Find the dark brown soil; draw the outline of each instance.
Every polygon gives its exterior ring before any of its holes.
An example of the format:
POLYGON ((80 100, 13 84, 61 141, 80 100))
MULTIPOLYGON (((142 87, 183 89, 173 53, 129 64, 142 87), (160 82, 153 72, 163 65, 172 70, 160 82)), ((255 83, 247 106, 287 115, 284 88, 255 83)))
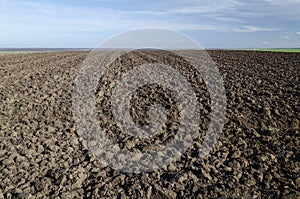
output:
MULTIPOLYGON (((0 55, 0 185, 0 198, 163 198, 300 198, 300 155, 299 151, 300 125, 300 90, 299 86, 300 70, 300 53, 283 53, 232 51, 209 51, 210 55, 217 65, 224 80, 227 99, 227 113, 223 132, 214 148, 206 158, 198 158, 198 151, 201 146, 201 138, 197 139, 185 154, 174 164, 154 172, 139 174, 128 174, 102 166, 100 162, 82 146, 77 133, 72 113, 72 93, 74 89, 74 80, 82 62, 89 53, 86 52, 34 53, 22 54, 0 55)), ((97 97, 98 118, 103 128, 110 129, 109 137, 122 147, 132 151, 137 150, 143 151, 149 143, 163 144, 172 138, 176 132, 176 123, 170 123, 164 133, 156 136, 151 140, 140 140, 128 138, 112 125, 107 101, 111 91, 103 79, 99 81, 97 97)), ((131 113, 136 123, 146 124, 149 118, 145 117, 147 110, 142 108, 149 104, 147 96, 152 96, 151 100, 169 107, 168 117, 176 120, 179 111, 168 105, 177 103, 171 92, 156 85, 151 85, 138 91, 130 104, 138 111, 131 113)), ((204 115, 210 116, 209 96, 205 94, 206 88, 200 77, 190 69, 178 68, 193 83, 193 87, 197 92, 197 97, 202 96, 201 102, 204 115)), ((155 53, 137 52, 123 59, 123 72, 129 69, 134 63, 149 62, 161 59, 172 65, 174 59, 168 58, 168 53, 161 53, 154 57, 155 53)), ((203 124, 207 123, 210 117, 203 118, 203 124)), ((114 77, 114 73, 108 73, 109 77, 114 77)), ((206 129, 204 124, 202 131, 206 129)))

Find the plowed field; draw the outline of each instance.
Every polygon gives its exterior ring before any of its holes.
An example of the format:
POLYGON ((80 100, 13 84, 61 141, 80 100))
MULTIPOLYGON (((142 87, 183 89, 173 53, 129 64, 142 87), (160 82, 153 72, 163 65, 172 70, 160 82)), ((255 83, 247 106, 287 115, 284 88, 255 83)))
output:
MULTIPOLYGON (((231 51, 208 51, 218 67, 223 78, 226 91, 227 107, 225 125, 217 143, 206 158, 198 158, 198 151, 201 146, 201 138, 194 140, 193 144, 176 163, 162 168, 155 172, 136 174, 124 173, 105 166, 83 147, 77 133, 72 111, 72 93, 74 89, 74 81, 81 64, 87 56, 88 52, 66 52, 11 54, 0 54, 0 198, 140 198, 300 198, 300 112, 300 53, 286 53, 231 51)), ((137 150, 144 151, 150 150, 147 146, 152 143, 163 144, 173 138, 176 128, 170 124, 165 133, 148 140, 137 140, 122 133, 113 123, 111 113, 109 113, 109 99, 112 89, 107 83, 116 75, 129 69, 134 64, 144 62, 154 62, 158 59, 176 67, 173 59, 165 52, 140 52, 130 54, 115 62, 107 81, 103 79, 99 81, 99 88, 97 92, 97 102, 98 118, 103 128, 108 130, 108 136, 122 148, 133 151, 137 150), (118 62, 122 63, 122 68, 118 68, 118 62)), ((135 94, 131 103, 134 108, 131 113, 135 123, 147 124, 146 111, 141 107, 151 104, 151 100, 160 103, 171 104, 169 109, 171 121, 176 121, 177 113, 172 104, 176 104, 176 99, 171 97, 171 93, 156 85, 143 88, 135 94)), ((203 130, 209 121, 210 103, 205 86, 198 76, 187 66, 179 69, 193 84, 201 105, 203 130)))

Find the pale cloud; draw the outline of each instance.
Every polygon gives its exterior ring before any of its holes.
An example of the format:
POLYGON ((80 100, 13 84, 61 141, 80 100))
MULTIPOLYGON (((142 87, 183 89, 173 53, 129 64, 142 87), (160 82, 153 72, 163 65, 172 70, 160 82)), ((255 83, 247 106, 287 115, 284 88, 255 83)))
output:
POLYGON ((300 2, 299 0, 263 0, 266 2, 272 5, 296 5, 298 4, 299 6, 300 2))
MULTIPOLYGON (((139 0, 92 0, 81 2, 79 0, 69 1, 54 1, 20 0, 14 1, 4 0, 0 0, 0 18, 1 22, 0 31, 4 34, 0 43, 6 42, 5 37, 11 37, 11 41, 15 40, 14 36, 22 38, 24 33, 29 35, 32 33, 47 35, 54 38, 53 33, 58 35, 81 34, 83 38, 87 32, 93 32, 93 34, 112 32, 116 33, 121 31, 138 28, 149 27, 157 27, 177 30, 194 34, 209 34, 208 38, 218 34, 223 38, 227 36, 235 40, 237 35, 247 38, 250 47, 251 43, 250 38, 254 38, 252 42, 256 45, 280 45, 280 42, 289 42, 295 45, 299 42, 299 37, 300 33, 297 26, 299 24, 300 16, 299 8, 300 4, 300 0, 213 0, 188 0, 141 1, 139 0), (263 41, 267 39, 271 41, 263 41)), ((230 40, 224 39, 227 42, 231 45, 230 40)), ((245 46, 245 41, 240 43, 245 46)))
POLYGON ((254 32, 269 31, 275 31, 278 29, 274 28, 259 27, 255 26, 242 26, 240 27, 234 28, 233 31, 236 32, 254 32))
MULTIPOLYGON (((152 26, 180 30, 204 30, 224 32, 249 32, 274 31, 278 28, 255 26, 250 25, 243 20, 225 13, 235 13, 243 4, 236 0, 223 1, 217 0, 212 3, 204 0, 200 7, 199 2, 192 7, 192 2, 187 6, 178 8, 175 6, 161 11, 151 8, 145 9, 137 9, 129 10, 117 8, 94 7, 85 8, 67 5, 59 6, 50 3, 31 1, 23 1, 19 4, 30 12, 23 16, 19 17, 18 21, 23 21, 24 29, 38 29, 44 31, 52 30, 57 31, 94 31, 118 29, 127 29, 152 26), (183 16, 189 21, 181 20, 183 16)), ((19 24, 15 24, 13 19, 7 25, 11 27, 17 29, 21 28, 19 24)))

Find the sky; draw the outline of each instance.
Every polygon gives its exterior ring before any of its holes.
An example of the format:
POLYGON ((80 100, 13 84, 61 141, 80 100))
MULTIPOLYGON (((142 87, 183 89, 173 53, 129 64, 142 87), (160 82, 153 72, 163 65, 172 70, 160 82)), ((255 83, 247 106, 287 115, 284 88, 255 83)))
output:
POLYGON ((187 35, 195 40, 205 48, 300 48, 300 0, 150 0, 50 0, 42 0, 38 1, 32 0, 0 0, 0 48, 31 48, 36 47, 43 48, 92 48, 116 34, 133 29, 151 27, 171 29, 187 35))

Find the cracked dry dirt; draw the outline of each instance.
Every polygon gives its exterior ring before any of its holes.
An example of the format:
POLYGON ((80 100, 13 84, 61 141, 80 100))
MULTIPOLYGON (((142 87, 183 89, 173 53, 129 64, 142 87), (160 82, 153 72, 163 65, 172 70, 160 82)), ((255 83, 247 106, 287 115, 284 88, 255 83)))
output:
MULTIPOLYGON (((72 115, 72 100, 71 95, 74 88, 74 80, 81 63, 89 53, 85 52, 33 53, 24 54, 0 55, 0 185, 0 198, 163 198, 300 198, 299 124, 300 98, 299 80, 300 72, 300 53, 279 53, 236 51, 208 51, 217 65, 224 80, 227 100, 227 112, 223 132, 214 148, 206 158, 198 158, 198 151, 201 146, 201 139, 196 139, 191 147, 176 163, 155 172, 139 174, 128 174, 103 166, 96 158, 81 146, 72 115)), ((111 91, 102 78, 99 84, 100 88, 97 96, 98 118, 104 128, 109 129, 109 137, 121 147, 130 150, 143 150, 151 143, 165 144, 176 132, 172 126, 172 118, 176 120, 176 109, 171 105, 176 103, 170 93, 156 85, 142 89, 133 96, 131 114, 136 123, 146 124, 144 105, 149 105, 153 101, 163 104, 171 112, 169 116, 169 126, 164 134, 158 135, 151 140, 138 140, 121 133, 111 120, 108 101, 111 91)), ((205 86, 187 66, 181 70, 193 82, 194 88, 201 99, 199 108, 203 114, 202 131, 209 120, 209 98, 205 92, 205 86)), ((172 60, 166 52, 136 52, 123 59, 122 63, 125 68, 144 60, 154 62, 158 59, 172 65, 172 60)))

